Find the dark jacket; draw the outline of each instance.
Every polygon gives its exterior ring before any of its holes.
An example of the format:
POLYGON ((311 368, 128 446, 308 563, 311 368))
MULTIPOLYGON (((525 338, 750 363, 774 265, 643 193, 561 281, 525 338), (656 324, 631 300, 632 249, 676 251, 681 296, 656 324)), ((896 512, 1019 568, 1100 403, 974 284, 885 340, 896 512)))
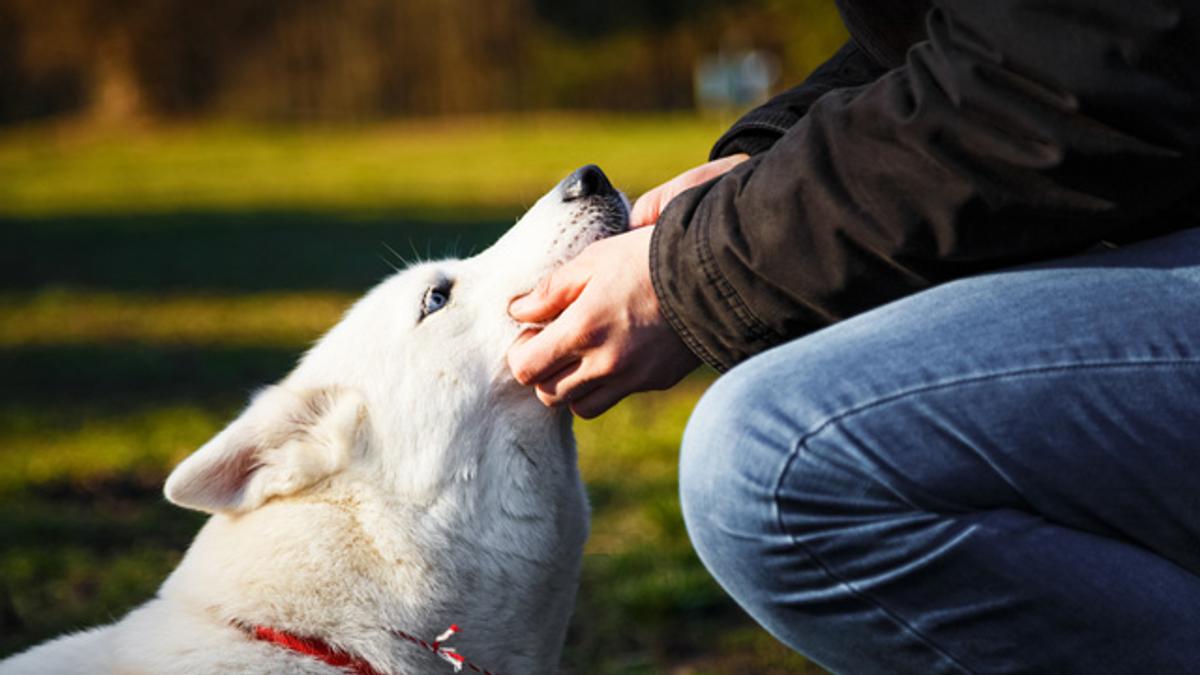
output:
POLYGON ((894 0, 843 0, 839 6, 853 40, 803 83, 743 117, 715 144, 713 158, 746 151, 753 157, 724 176, 679 195, 662 214, 653 237, 650 272, 665 317, 698 357, 720 370, 779 343, 940 282, 1001 267, 1079 252, 1104 241, 1129 242, 1200 223, 1200 0, 939 0, 929 3, 894 0))

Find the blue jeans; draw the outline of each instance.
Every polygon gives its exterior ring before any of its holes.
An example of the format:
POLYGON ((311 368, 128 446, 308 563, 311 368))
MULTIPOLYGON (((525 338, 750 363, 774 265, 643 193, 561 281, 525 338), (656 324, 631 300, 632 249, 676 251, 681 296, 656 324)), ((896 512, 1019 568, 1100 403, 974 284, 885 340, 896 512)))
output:
POLYGON ((719 379, 700 401, 685 432, 679 477, 688 532, 702 560, 722 586, 774 637, 838 673, 1088 673, 1200 673, 1200 230, 1189 230, 1127 247, 959 280, 907 298, 753 357, 719 379))

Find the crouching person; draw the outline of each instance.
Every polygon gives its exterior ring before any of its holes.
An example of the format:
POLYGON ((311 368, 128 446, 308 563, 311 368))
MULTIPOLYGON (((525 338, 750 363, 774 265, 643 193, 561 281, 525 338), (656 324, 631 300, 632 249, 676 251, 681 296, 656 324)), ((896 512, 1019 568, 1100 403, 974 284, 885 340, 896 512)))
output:
POLYGON ((550 323, 508 352, 513 371, 548 405, 566 405, 585 418, 599 414, 630 392, 671 386, 702 360, 723 373, 692 414, 682 445, 680 484, 685 521, 700 558, 726 590, 775 637, 836 673, 1073 673, 1200 672, 1200 285, 1200 39, 1200 6, 1173 0, 1147 5, 1114 0, 1021 2, 843 0, 851 41, 804 83, 749 113, 717 142, 710 161, 643 195, 633 209, 634 232, 597 243, 509 308, 517 320, 550 323))

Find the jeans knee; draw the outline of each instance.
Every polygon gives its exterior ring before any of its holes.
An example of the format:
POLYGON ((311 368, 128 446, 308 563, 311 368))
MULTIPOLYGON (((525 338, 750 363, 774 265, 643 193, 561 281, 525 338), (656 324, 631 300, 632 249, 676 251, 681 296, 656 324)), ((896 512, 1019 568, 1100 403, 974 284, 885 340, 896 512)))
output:
POLYGON ((770 425, 762 424, 761 387, 752 372, 742 371, 739 366, 711 386, 696 406, 686 427, 681 447, 679 480, 681 505, 686 526, 694 547, 707 567, 725 584, 729 567, 746 566, 747 558, 754 559, 756 543, 762 541, 771 525, 773 481, 778 474, 775 468, 787 450, 770 441, 770 425))
POLYGON ((727 483, 735 469, 731 464, 731 432, 738 423, 739 409, 744 403, 728 377, 722 377, 707 390, 694 409, 687 423, 681 445, 679 482, 682 511, 689 525, 702 526, 715 500, 720 502, 722 493, 729 489, 727 483))
MULTIPOLYGON (((680 456, 680 491, 682 511, 694 547, 711 570, 720 577, 719 566, 747 566, 771 549, 766 542, 785 542, 810 530, 829 531, 872 515, 889 516, 904 508, 886 484, 887 463, 880 464, 878 448, 861 446, 862 439, 844 429, 839 412, 857 407, 848 387, 831 386, 819 376, 810 384, 797 377, 780 380, 780 358, 813 358, 813 354, 804 349, 801 353, 768 352, 738 366, 714 383, 698 403, 685 429, 680 456)), ((824 372, 815 368, 798 367, 792 362, 792 373, 824 372)))

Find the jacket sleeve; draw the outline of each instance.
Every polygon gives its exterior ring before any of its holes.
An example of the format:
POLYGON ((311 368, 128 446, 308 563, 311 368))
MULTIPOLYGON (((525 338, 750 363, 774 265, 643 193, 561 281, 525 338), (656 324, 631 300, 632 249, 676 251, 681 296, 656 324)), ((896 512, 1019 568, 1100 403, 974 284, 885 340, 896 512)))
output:
POLYGON ((802 84, 779 94, 740 118, 714 145, 710 154, 710 161, 738 153, 755 155, 769 148, 801 118, 818 98, 833 89, 859 85, 872 81, 885 71, 851 40, 827 61, 810 74, 802 84))
POLYGON ((868 85, 832 90, 813 104, 773 145, 722 177, 677 196, 659 219, 651 246, 651 276, 665 317, 698 357, 720 370, 773 345, 937 283, 999 267, 1076 252, 1104 240, 1134 240, 1175 228, 1200 196, 1200 67, 1196 3, 1172 0, 1132 3, 1122 0, 940 0, 926 17, 927 39, 910 49, 905 62, 868 85))

